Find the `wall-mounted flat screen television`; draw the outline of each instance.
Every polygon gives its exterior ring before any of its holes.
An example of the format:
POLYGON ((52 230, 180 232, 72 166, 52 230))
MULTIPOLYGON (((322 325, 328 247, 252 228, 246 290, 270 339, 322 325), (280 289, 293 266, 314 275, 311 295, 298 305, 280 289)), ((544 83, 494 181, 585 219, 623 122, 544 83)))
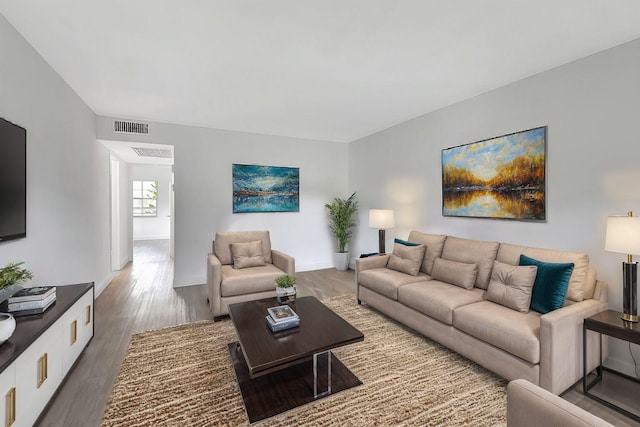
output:
POLYGON ((0 242, 15 239, 26 237, 26 130, 0 117, 0 242))

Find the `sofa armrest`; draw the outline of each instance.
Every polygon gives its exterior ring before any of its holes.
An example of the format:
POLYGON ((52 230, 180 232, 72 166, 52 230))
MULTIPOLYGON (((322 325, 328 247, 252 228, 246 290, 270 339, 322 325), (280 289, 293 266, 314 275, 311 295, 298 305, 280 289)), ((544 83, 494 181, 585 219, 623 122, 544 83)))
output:
POLYGON ((356 274, 359 272, 370 269, 383 268, 387 265, 390 255, 386 254, 385 255, 371 256, 363 258, 358 258, 355 260, 356 270, 356 274))
POLYGON ((222 270, 221 272, 222 264, 215 254, 209 254, 207 258, 207 289, 209 301, 209 306, 215 317, 221 315, 221 280, 222 270))
POLYGON ((608 286, 607 282, 597 280, 593 295, 593 299, 596 299, 603 302, 608 302, 608 286))
MULTIPOLYGON (((560 394, 577 382, 583 375, 583 336, 582 331, 584 319, 608 309, 608 305, 606 301, 595 299, 588 299, 564 307, 541 316, 540 323, 540 386, 555 394, 560 394)), ((599 348, 596 333, 590 332, 588 336, 587 372, 595 368, 599 360, 599 348)), ((603 340, 603 360, 608 352, 605 340, 603 340)), ((603 292, 606 293, 606 283, 600 281, 599 285, 604 288, 603 292)))
POLYGON ((288 275, 295 277, 295 260, 292 256, 288 255, 276 250, 271 251, 273 265, 274 265, 283 271, 288 275))
POLYGON ((355 274, 356 294, 358 303, 360 303, 359 290, 359 273, 366 270, 378 268, 386 268, 390 255, 386 254, 384 255, 373 256, 362 258, 357 258, 355 261, 355 274))
POLYGON ((563 426, 572 427, 592 426, 597 427, 608 427, 612 425, 590 413, 563 399, 523 379, 519 379, 510 382, 507 387, 507 427, 563 426))

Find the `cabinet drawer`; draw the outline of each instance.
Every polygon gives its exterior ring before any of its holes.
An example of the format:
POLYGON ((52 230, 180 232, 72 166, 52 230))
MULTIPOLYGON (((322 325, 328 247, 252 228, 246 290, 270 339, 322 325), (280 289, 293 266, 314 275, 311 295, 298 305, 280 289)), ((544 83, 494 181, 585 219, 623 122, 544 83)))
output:
POLYGON ((75 362, 78 357, 93 335, 93 292, 90 290, 83 295, 65 314, 61 319, 62 331, 63 373, 65 376, 75 362))
POLYGON ((93 283, 85 283, 57 287, 57 303, 42 315, 20 317, 16 319, 16 329, 0 356, 0 427, 6 427, 12 418, 16 419, 11 427, 32 427, 61 384, 68 370, 65 365, 71 366, 93 335, 93 283), (68 354, 65 360, 65 351, 73 347, 73 353, 68 354), (74 347, 70 344, 74 340, 74 347))
POLYGON ((0 426, 4 427, 6 426, 17 427, 16 418, 16 399, 15 368, 15 364, 13 364, 0 374, 0 426))
POLYGON ((61 323, 57 322, 49 328, 32 344, 24 351, 19 359, 14 363, 16 376, 18 380, 16 387, 16 397, 17 417, 20 425, 32 425, 56 390, 63 378, 62 369, 62 351, 60 343, 61 329, 61 323))

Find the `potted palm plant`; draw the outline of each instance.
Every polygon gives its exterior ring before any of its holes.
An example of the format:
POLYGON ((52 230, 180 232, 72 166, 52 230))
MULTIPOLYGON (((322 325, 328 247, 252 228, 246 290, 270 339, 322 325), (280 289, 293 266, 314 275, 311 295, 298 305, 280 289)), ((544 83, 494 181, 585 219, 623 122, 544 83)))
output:
POLYGON ((356 225, 354 220, 355 216, 358 211, 358 204, 355 191, 349 198, 345 199, 338 197, 334 198, 332 202, 325 205, 329 213, 329 227, 337 243, 337 251, 335 257, 335 262, 337 270, 347 270, 349 266, 349 253, 346 249, 348 243, 351 236, 351 228, 356 225))

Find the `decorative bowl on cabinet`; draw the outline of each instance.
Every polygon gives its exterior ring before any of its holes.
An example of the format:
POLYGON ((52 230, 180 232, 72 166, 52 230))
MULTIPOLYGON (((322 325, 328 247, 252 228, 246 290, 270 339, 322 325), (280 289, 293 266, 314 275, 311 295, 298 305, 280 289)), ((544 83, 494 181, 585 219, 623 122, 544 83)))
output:
POLYGON ((8 340, 12 335, 16 327, 16 323, 14 318, 11 314, 5 313, 0 313, 0 344, 1 344, 8 340))

